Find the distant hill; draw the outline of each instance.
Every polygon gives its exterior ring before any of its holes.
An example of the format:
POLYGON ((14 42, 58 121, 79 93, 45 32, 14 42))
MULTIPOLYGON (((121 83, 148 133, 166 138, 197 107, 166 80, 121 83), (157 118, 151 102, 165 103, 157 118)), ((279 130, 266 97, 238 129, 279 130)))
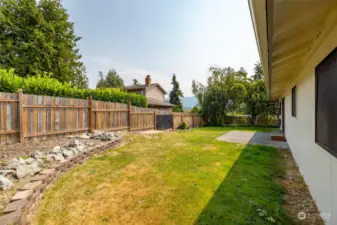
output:
POLYGON ((186 109, 184 108, 188 109, 191 109, 198 103, 196 98, 193 96, 189 97, 186 97, 182 98, 183 108, 186 109))

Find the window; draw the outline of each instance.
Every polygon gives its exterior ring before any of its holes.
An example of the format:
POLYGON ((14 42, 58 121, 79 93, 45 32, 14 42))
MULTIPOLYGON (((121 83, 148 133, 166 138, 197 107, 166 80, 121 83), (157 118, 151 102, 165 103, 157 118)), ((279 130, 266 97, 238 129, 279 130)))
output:
POLYGON ((315 125, 315 142, 328 151, 337 156, 337 140, 336 136, 337 130, 337 47, 333 52, 328 55, 316 68, 316 105, 315 114, 316 118, 315 125))
POLYGON ((296 87, 295 85, 292 89, 292 112, 291 112, 293 117, 296 117, 296 87))

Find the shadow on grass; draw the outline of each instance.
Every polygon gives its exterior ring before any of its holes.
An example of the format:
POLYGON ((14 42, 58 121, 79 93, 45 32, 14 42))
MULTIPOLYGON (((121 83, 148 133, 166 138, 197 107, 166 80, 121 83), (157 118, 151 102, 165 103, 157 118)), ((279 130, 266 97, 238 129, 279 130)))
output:
POLYGON ((284 175, 284 168, 279 156, 278 150, 272 147, 257 145, 247 145, 244 149, 239 157, 208 203, 200 214, 194 224, 214 224, 218 225, 223 224, 228 225, 259 224, 293 224, 292 220, 286 216, 282 208, 284 190, 277 182, 277 178, 284 175))

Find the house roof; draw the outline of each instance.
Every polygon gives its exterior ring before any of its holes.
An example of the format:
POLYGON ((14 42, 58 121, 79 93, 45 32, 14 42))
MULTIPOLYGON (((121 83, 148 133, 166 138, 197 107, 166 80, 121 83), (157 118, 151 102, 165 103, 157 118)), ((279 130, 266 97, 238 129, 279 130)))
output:
POLYGON ((153 83, 151 84, 149 85, 151 86, 148 86, 144 84, 135 85, 127 86, 124 87, 125 90, 142 90, 147 89, 151 87, 156 86, 165 94, 167 94, 167 92, 163 89, 161 85, 157 83, 153 83))
POLYGON ((156 106, 160 106, 165 108, 169 108, 173 107, 173 105, 167 102, 158 100, 150 97, 147 97, 148 103, 148 105, 156 106))
POLYGON ((259 52, 260 58, 264 71, 265 81, 270 99, 275 100, 284 95, 285 88, 292 82, 300 77, 300 73, 307 62, 327 35, 336 24, 337 18, 337 3, 335 0, 315 1, 276 1, 248 0, 252 20, 259 52))

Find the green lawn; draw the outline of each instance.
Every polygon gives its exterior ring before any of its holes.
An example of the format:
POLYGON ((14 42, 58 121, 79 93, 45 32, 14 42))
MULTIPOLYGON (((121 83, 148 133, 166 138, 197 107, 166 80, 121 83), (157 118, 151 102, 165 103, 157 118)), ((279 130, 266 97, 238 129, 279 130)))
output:
POLYGON ((53 187, 45 193, 44 199, 40 202, 34 224, 174 224, 223 224, 227 225, 254 224, 293 224, 281 209, 283 189, 276 183, 277 177, 282 175, 283 171, 282 165, 279 161, 278 151, 274 148, 262 146, 246 146, 215 141, 216 137, 232 129, 230 128, 202 128, 187 132, 162 133, 149 138, 137 135, 132 137, 133 141, 129 144, 91 159, 87 163, 76 168, 59 178, 53 187))

